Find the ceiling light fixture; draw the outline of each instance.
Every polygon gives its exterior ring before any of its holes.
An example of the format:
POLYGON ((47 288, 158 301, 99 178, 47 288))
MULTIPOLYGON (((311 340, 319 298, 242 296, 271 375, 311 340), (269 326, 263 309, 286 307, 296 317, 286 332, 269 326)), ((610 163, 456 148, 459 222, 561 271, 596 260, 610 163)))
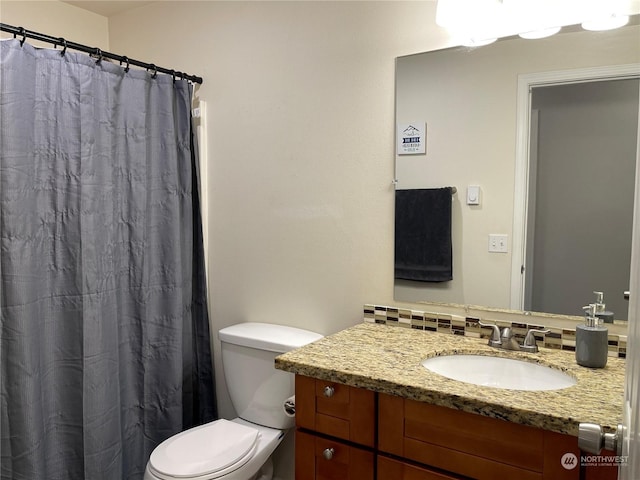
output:
POLYGON ((609 15, 598 18, 591 19, 582 23, 582 27, 586 30, 595 31, 601 31, 614 29, 619 28, 625 25, 629 22, 629 15, 621 15, 613 13, 609 15))
POLYGON ((474 39, 463 43, 468 46, 479 46, 482 42, 476 39, 490 39, 518 35, 527 39, 542 38, 555 34, 564 26, 582 24, 586 30, 603 30, 621 27, 629 21, 629 15, 640 14, 640 0, 438 0, 436 14, 436 24, 448 30, 455 38, 474 39))
POLYGON ((519 33, 519 37, 526 39, 539 39, 548 37, 553 35, 557 33, 561 30, 561 27, 548 27, 550 28, 545 28, 531 31, 527 32, 519 33))

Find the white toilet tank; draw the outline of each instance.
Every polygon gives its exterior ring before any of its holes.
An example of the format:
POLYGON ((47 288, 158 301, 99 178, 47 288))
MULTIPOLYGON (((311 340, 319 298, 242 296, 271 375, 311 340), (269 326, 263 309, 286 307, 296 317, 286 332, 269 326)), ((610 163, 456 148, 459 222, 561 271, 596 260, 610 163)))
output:
POLYGON ((294 394, 294 378, 293 374, 274 369, 274 360, 276 356, 320 339, 322 335, 305 330, 281 325, 248 322, 226 327, 219 331, 219 337, 222 343, 221 350, 224 374, 232 402, 239 417, 250 422, 278 429, 285 429, 294 427, 294 419, 285 415, 283 408, 284 401, 294 394))

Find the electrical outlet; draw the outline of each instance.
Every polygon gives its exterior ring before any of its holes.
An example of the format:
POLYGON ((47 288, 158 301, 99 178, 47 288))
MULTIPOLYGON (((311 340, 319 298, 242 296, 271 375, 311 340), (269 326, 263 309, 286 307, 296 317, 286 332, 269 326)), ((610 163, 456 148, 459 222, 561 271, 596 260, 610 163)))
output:
POLYGON ((504 234, 490 234, 489 237, 488 251, 492 253, 508 253, 508 235, 504 234))

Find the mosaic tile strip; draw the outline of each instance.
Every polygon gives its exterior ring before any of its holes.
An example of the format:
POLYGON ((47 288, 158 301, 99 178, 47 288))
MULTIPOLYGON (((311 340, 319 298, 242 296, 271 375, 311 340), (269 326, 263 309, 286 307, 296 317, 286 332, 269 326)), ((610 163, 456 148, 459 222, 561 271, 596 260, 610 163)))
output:
MULTIPOLYGON (((490 338, 492 328, 480 326, 480 321, 496 324, 501 327, 512 327, 517 340, 522 343, 526 334, 529 329, 544 330, 544 325, 515 322, 495 321, 489 318, 466 317, 427 311, 414 310, 366 304, 364 308, 364 322, 376 323, 435 332, 478 338, 490 338)), ((568 351, 575 351, 575 329, 569 329, 549 327, 549 333, 534 334, 539 346, 554 349, 568 351)), ((611 357, 626 358, 627 341, 626 336, 610 334, 608 338, 608 355, 611 357)))

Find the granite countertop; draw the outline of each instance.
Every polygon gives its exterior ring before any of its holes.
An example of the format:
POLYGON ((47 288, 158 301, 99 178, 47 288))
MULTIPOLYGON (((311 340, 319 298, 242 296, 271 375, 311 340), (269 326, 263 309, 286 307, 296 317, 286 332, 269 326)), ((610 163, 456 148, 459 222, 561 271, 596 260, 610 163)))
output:
POLYGON ((577 365, 572 352, 543 348, 537 353, 510 352, 489 347, 486 340, 368 323, 362 323, 277 357, 275 363, 276 369, 394 395, 566 434, 577 436, 579 422, 591 422, 602 425, 605 431, 613 432, 622 418, 625 375, 625 360, 610 357, 604 369, 590 369, 577 365), (523 359, 559 369, 577 379, 577 384, 566 389, 550 391, 521 391, 478 386, 446 378, 424 368, 420 362, 426 358, 454 353, 489 355, 523 359))

